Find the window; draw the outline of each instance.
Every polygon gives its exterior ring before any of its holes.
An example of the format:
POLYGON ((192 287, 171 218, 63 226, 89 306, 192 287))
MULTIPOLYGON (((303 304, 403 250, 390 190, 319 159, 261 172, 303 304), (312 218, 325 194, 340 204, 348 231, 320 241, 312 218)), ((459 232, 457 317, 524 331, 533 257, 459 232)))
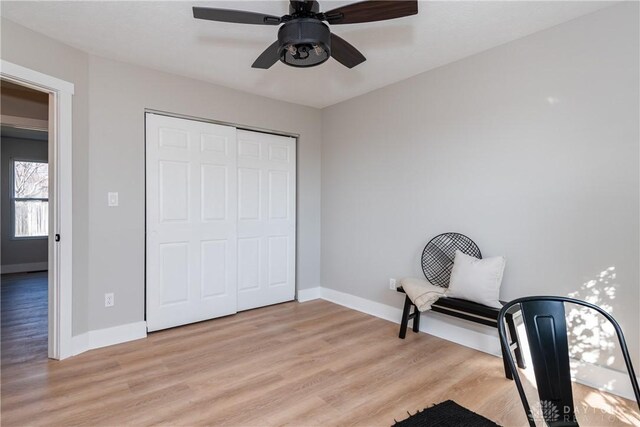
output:
POLYGON ((48 186, 48 164, 44 162, 13 160, 13 185, 12 198, 14 239, 42 238, 48 236, 48 199, 49 195, 48 186))

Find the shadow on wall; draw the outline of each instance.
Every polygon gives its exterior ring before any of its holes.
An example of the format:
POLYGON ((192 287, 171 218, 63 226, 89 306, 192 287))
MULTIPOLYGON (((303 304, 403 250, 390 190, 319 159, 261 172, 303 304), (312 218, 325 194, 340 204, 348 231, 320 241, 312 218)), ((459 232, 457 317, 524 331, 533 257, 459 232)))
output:
MULTIPOLYGON (((605 366, 614 368, 616 364, 627 373, 624 364, 617 363, 623 361, 614 328, 608 320, 590 308, 567 305, 567 330, 569 342, 569 353, 571 360, 571 375, 575 379, 579 370, 584 378, 584 367, 590 364, 605 366)), ((615 380, 611 379, 608 383, 597 384, 603 391, 576 384, 574 388, 575 411, 580 424, 597 426, 612 425, 640 425, 640 415, 635 402, 606 392, 616 387, 615 380)), ((600 273, 593 279, 582 284, 578 290, 567 296, 594 304, 614 315, 612 303, 616 296, 616 291, 619 286, 616 282, 616 268, 611 266, 600 273)), ((527 337, 522 340, 524 354, 528 367, 522 372, 527 396, 531 405, 534 417, 541 422, 545 413, 549 410, 538 398, 536 385, 527 337)), ((526 337, 526 331, 521 323, 517 329, 521 337, 526 337)))
MULTIPOLYGON (((603 366, 611 367, 615 364, 624 369, 624 365, 616 364, 616 355, 621 352, 616 350, 618 345, 614 327, 609 321, 595 311, 585 307, 574 307, 568 306, 567 321, 569 344, 569 352, 571 359, 581 362, 603 366)), ((600 273, 596 278, 583 283, 578 291, 572 292, 567 296, 591 303, 600 307, 614 316, 612 303, 616 296, 617 283, 615 267, 611 266, 600 273)), ((572 376, 576 374, 575 366, 572 370, 572 376)), ((605 387, 609 387, 614 384, 606 384, 605 387)))
MULTIPOLYGON (((640 425, 640 415, 635 402, 609 393, 579 384, 573 384, 575 412, 581 426, 636 426, 640 425)), ((540 401, 537 391, 537 387, 527 339, 522 340, 524 356, 527 362, 527 368, 520 372, 526 394, 535 420, 537 425, 544 425, 544 416, 556 413, 560 414, 557 408, 549 402, 540 401)), ((526 336, 526 331, 521 323, 519 330, 521 338, 526 336)))

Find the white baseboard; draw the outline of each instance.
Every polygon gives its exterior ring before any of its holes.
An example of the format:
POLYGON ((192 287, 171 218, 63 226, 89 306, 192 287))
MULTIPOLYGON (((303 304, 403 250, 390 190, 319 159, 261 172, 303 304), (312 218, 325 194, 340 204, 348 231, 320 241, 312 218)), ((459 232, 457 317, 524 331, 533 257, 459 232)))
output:
POLYGON ((108 346, 144 338, 147 336, 146 321, 141 321, 128 324, 91 331, 72 337, 73 355, 79 354, 89 350, 108 346))
POLYGON ((48 262, 43 262, 28 263, 16 264, 1 265, 1 274, 20 273, 28 272, 41 271, 48 270, 48 262))
POLYGON ((91 348, 89 344, 89 337, 90 333, 86 332, 78 335, 72 336, 72 352, 71 356, 74 356, 90 350, 91 348))
MULTIPOLYGON (((494 328, 486 327, 488 333, 483 333, 455 325, 442 319, 446 316, 428 312, 423 314, 423 320, 420 325, 420 331, 452 342, 497 356, 501 355, 499 342, 497 336, 492 334, 494 328)), ((401 309, 324 287, 320 291, 322 299, 399 324, 402 316, 401 309)))
POLYGON ((387 320, 395 323, 399 323, 401 318, 402 312, 399 308, 380 303, 332 289, 321 287, 321 298, 328 301, 359 311, 387 320))
POLYGON ((302 289, 297 290, 297 298, 298 302, 304 302, 313 300, 321 298, 321 287, 312 287, 314 288, 302 289))
MULTIPOLYGON (((468 347, 499 357, 501 353, 497 335, 492 328, 487 327, 487 334, 458 326, 446 320, 446 316, 435 313, 423 313, 424 319, 420 326, 420 331, 468 347)), ((298 290, 298 301, 302 302, 318 299, 323 299, 394 323, 399 324, 402 313, 401 309, 328 288, 320 287, 298 290)), ((633 400, 634 394, 627 374, 608 368, 596 365, 571 361, 575 372, 575 380, 580 383, 633 400)), ((73 354, 76 355, 89 350, 139 339, 146 337, 146 322, 141 321, 124 325, 87 332, 73 337, 73 354)))
MULTIPOLYGON (((496 356, 501 357, 500 345, 497 333, 494 328, 486 327, 487 333, 469 329, 456 325, 447 320, 447 316, 436 313, 428 312, 422 314, 422 321, 420 325, 420 331, 480 351, 496 356)), ((633 391, 628 375, 623 372, 596 365, 576 362, 571 362, 575 372, 575 381, 579 383, 623 397, 631 400, 635 399, 633 391)), ((401 309, 328 288, 319 287, 306 290, 310 292, 304 295, 305 297, 317 295, 314 299, 320 298, 355 310, 399 324, 403 313, 401 309)))

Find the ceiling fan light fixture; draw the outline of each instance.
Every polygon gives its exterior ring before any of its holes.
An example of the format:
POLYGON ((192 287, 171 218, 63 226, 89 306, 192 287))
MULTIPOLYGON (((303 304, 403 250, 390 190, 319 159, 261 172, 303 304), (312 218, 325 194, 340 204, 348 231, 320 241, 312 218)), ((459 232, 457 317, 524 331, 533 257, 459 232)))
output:
POLYGON ((279 57, 280 61, 290 66, 297 67, 310 67, 322 64, 331 57, 331 34, 327 25, 315 19, 300 18, 287 22, 280 27, 278 34, 278 40, 281 47, 279 51, 279 57))
POLYGON ((351 24, 381 21, 411 16, 418 13, 418 0, 366 0, 346 5, 321 13, 317 0, 289 0, 289 14, 280 17, 263 13, 239 10, 198 7, 193 7, 194 18, 213 21, 260 25, 282 25, 278 31, 278 39, 267 47, 252 64, 252 68, 269 69, 279 60, 287 65, 295 67, 311 67, 322 64, 331 57, 341 64, 350 69, 366 61, 364 55, 348 42, 329 30, 328 25, 351 24))

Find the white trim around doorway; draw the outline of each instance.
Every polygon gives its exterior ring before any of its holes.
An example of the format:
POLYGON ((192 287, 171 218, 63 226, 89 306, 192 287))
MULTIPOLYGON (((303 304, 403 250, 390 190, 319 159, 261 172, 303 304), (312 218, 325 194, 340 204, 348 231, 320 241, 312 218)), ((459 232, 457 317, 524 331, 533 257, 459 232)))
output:
POLYGON ((50 179, 50 207, 49 248, 49 278, 48 317, 49 322, 48 347, 48 357, 55 359, 63 359, 73 355, 72 332, 72 97, 74 93, 74 84, 65 81, 1 59, 0 75, 3 79, 50 94, 49 149, 50 179))

